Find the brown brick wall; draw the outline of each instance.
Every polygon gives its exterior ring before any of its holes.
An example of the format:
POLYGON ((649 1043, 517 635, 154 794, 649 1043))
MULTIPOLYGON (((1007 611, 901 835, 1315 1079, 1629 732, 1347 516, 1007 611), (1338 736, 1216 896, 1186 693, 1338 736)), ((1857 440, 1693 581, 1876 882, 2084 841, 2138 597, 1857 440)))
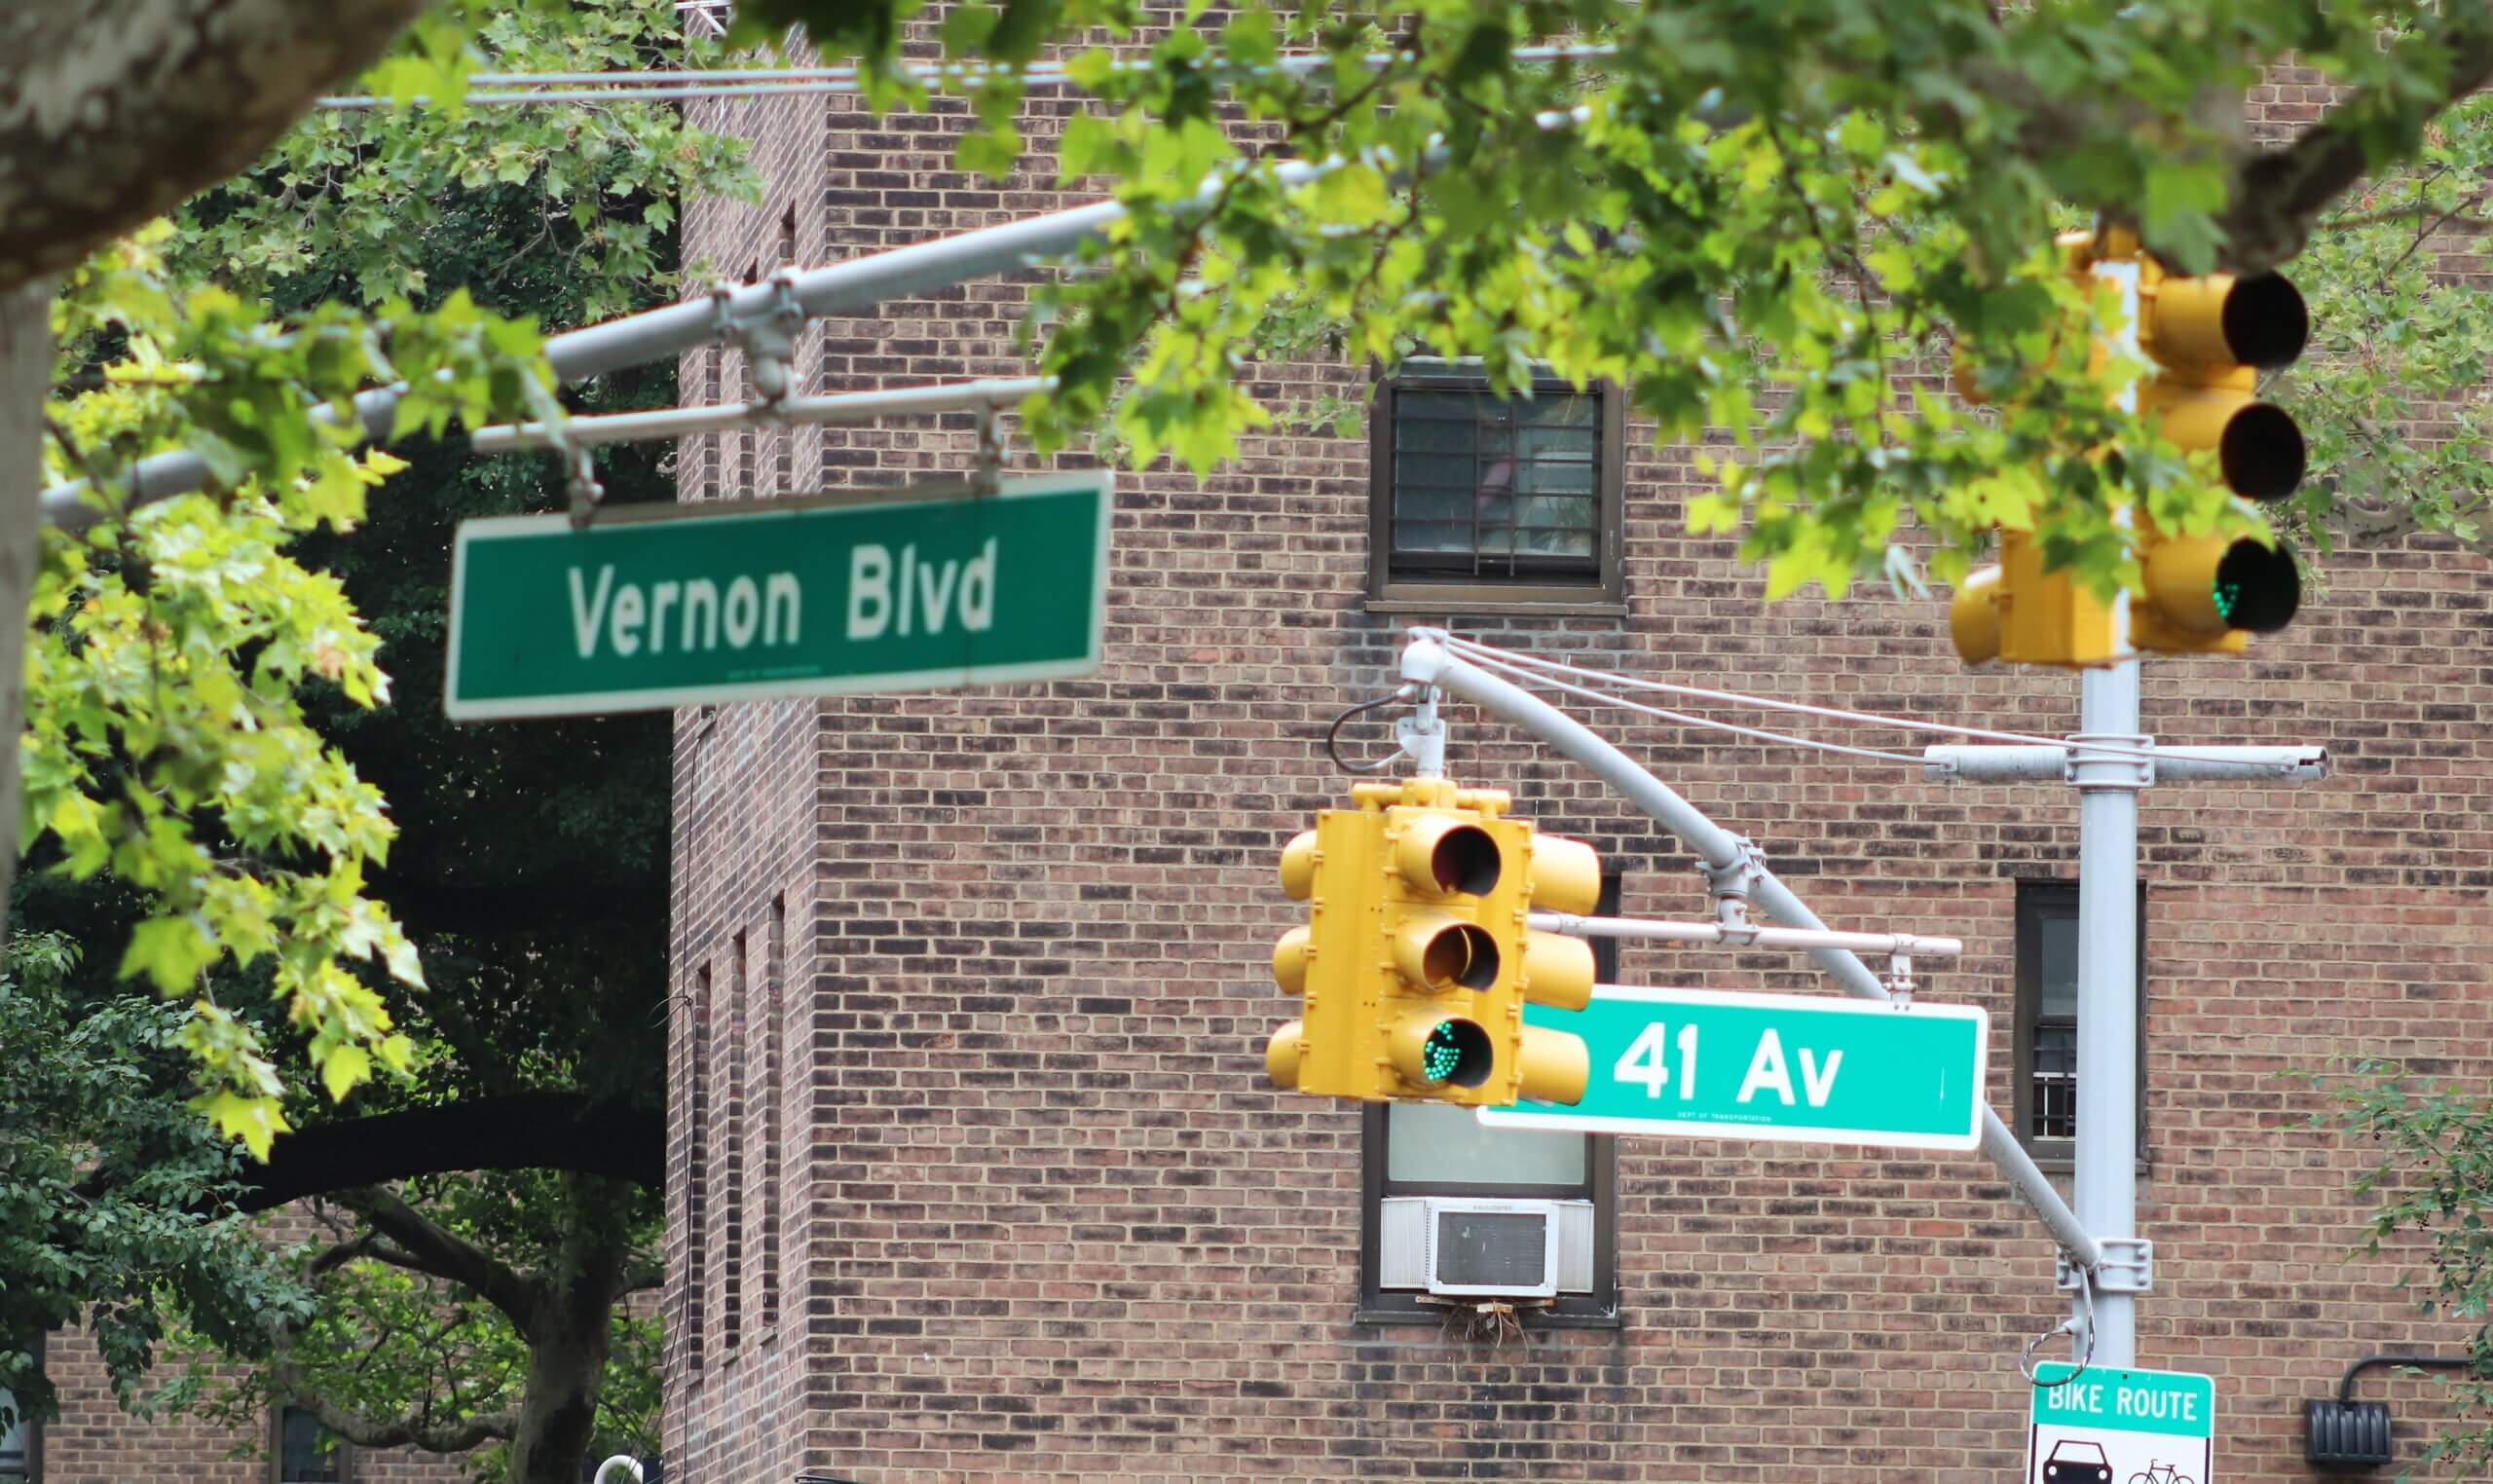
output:
MULTIPOLYGON (((60 1331, 46 1337, 46 1372, 58 1391, 61 1416, 40 1426, 39 1484, 125 1484, 153 1479, 193 1481, 197 1484, 266 1484, 271 1477, 269 1426, 231 1430, 198 1418, 140 1418, 122 1409, 91 1336, 82 1331, 60 1331)), ((351 1466, 353 1484, 455 1484, 471 1476, 464 1459, 407 1449, 357 1452, 351 1466)), ((270 1237, 280 1243, 313 1237, 316 1228, 302 1207, 286 1207, 270 1218, 270 1237)))
MULTIPOLYGON (((1081 683, 733 708, 678 719, 676 969, 712 985, 703 1128, 688 1112, 700 1036, 677 1018, 669 1464, 702 1484, 777 1484, 802 1465, 875 1484, 958 1479, 2003 1479, 2023 1459, 2025 1340, 2062 1315, 2048 1238, 1978 1157, 1893 1158, 1627 1139, 1619 1156, 1619 1327, 1488 1344, 1350 1321, 1358 1292, 1358 1111, 1267 1089, 1262 1039, 1292 1012, 1265 966, 1293 910, 1272 875, 1281 842, 1349 790, 1320 745, 1333 712, 1388 686, 1403 623, 1443 620, 1494 642, 1680 681, 2053 735, 2075 728, 2074 679, 1959 668, 1934 606, 1873 596, 1769 605, 1729 544, 1681 535, 1685 464, 1630 436, 1627 619, 1507 620, 1366 612, 1366 443, 1272 435, 1214 477, 1120 476, 1104 668, 1081 683), (723 1127, 720 985, 785 901, 785 1060, 776 1086, 744 1083, 742 1129, 723 1127), (786 1318, 755 1324, 756 1123, 779 1096, 786 1318), (723 1338, 729 1243, 740 1243, 738 1343, 723 1338), (724 1176, 741 1140, 745 1213, 730 1238, 724 1176)), ((2225 1478, 2302 1479, 2300 1404, 2372 1349, 2453 1349, 2461 1326, 2421 1320, 2390 1286, 2401 1257, 2348 1265, 2362 1151, 2296 1130, 2312 1095, 2270 1074, 2353 1053, 2423 1057, 2481 1085, 2493 1014, 2481 961, 2493 942, 2493 683, 2485 563, 2422 539, 2334 559, 2306 617, 2246 660, 2158 660, 2145 677, 2147 726, 2167 742, 2322 742, 2339 759, 2330 782, 2298 790, 2158 787, 2140 816, 2149 930, 2148 1161, 2140 1226, 2158 1244, 2158 1291, 2140 1302, 2140 1363, 2216 1374, 2225 1478)), ((1924 997, 1987 1005, 2007 1044, 2016 879, 2074 877, 2076 799, 2065 787, 1950 789, 1894 766, 1724 741, 1615 711, 1587 718, 1769 860, 1831 924, 1961 934, 1969 954, 1929 974, 1924 997)), ((999 188, 950 167, 958 115, 872 119, 838 96, 805 104, 761 137, 772 204, 690 212, 693 250, 741 268, 794 200, 808 262, 835 261, 1065 204, 1039 169, 999 188)), ((1692 858, 1572 764, 1458 706, 1450 766, 1461 780, 1511 788, 1528 818, 1598 843, 1633 914, 1687 917, 1705 909, 1692 858)), ((820 326, 807 338, 807 385, 831 390, 1012 371, 1022 289, 990 279, 820 326)), ((686 453, 687 499, 900 481, 967 466, 968 420, 949 417, 829 430, 779 464, 715 445, 686 453)), ((1627 948, 1629 982, 1819 988, 1789 957, 1627 948)), ((1267 401, 1359 379, 1348 366, 1272 367, 1267 401)), ((732 356, 694 353, 686 386, 738 397, 732 356)), ((2409 1439, 2437 1413, 2413 1391, 2398 1413, 2409 1439)), ((2009 1106, 2006 1050, 1993 1058, 1993 1103, 2009 1106)))

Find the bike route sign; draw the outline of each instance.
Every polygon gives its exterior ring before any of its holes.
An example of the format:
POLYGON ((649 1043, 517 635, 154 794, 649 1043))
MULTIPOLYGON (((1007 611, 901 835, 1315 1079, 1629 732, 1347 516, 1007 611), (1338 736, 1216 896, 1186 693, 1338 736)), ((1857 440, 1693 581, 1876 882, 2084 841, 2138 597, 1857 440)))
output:
POLYGON ((2214 1379, 2196 1374, 2091 1367, 2073 1376, 2067 1363, 2047 1363, 2037 1368, 2042 1381, 2059 1383, 2033 1387, 2026 1484, 2213 1484, 2214 1379))
POLYGON ((561 515, 476 519, 460 524, 454 556, 445 710, 454 721, 583 715, 790 696, 935 689, 1089 675, 1100 663, 1112 474, 1100 469, 1009 481, 995 494, 893 491, 875 502, 816 500, 619 509, 579 530, 561 515))
POLYGON ((1575 1106, 1529 1102, 1478 1111, 1486 1127, 1854 1144, 1968 1152, 1980 1143, 1988 1016, 1980 1007, 1921 1004, 1904 1006, 1815 996, 1601 985, 1581 1013, 1527 1004, 1526 1022, 1578 1034, 1586 1044, 1590 1065, 1586 1092, 1575 1106))

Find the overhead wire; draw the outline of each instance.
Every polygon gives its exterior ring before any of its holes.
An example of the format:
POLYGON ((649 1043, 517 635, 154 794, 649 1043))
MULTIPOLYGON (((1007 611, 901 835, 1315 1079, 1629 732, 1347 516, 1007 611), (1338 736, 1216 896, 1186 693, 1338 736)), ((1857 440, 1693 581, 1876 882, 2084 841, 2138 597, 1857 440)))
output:
POLYGON ((1477 651, 1461 655, 1485 668, 1507 671, 1524 681, 1571 693, 1586 699, 1687 725, 1717 730, 1767 742, 1921 767, 1924 761, 1921 756, 1863 748, 1772 731, 1654 707, 1541 675, 1499 657, 1502 652, 1483 647, 1474 647, 1477 651))
MULTIPOLYGON (((1716 720, 1666 712, 1551 679, 1538 672, 1557 671, 1596 683, 1795 714, 1893 728, 2076 752, 2081 747, 2065 737, 2051 737, 1898 717, 1641 678, 1578 666, 1541 656, 1504 650, 1448 632, 1446 646, 1458 656, 1590 699, 1703 727, 1789 742, 1794 745, 1925 764, 1927 760, 1919 756, 1846 748, 1822 741, 1762 731, 1716 720)), ((2150 761, 2203 761, 2186 749, 2137 748, 2093 741, 2083 744, 2084 752, 2150 761)), ((2227 761, 2211 756, 2204 761, 2227 761)))

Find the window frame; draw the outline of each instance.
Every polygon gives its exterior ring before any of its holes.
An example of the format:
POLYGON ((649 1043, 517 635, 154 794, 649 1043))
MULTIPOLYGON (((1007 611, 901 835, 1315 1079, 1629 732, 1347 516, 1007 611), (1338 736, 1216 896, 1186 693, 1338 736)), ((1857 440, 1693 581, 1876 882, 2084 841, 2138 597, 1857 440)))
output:
MULTIPOLYGON (((2031 1132, 2034 1113, 2033 1062, 2040 1009, 2042 957, 2041 923, 2050 918, 2077 919, 2080 887, 2076 881, 2054 878, 2021 878, 2016 882, 2012 1088, 2013 1129, 2021 1145, 2044 1171, 2072 1172, 2075 1166, 2075 1139, 2038 1136, 2031 1132)), ((2148 896, 2145 880, 2137 882, 2136 1002, 2136 1109, 2139 1168, 2147 1166, 2146 1064, 2149 989, 2146 954, 2148 896)))
POLYGON ((1376 375, 1371 390, 1369 427, 1369 573, 1366 611, 1376 612, 1623 616, 1626 612, 1623 554, 1623 501, 1625 401, 1622 387, 1613 382, 1596 382, 1581 391, 1555 377, 1536 375, 1534 392, 1590 396, 1596 398, 1595 475, 1597 536, 1594 581, 1488 582, 1470 578, 1396 575, 1393 569, 1394 441, 1395 404, 1398 391, 1486 391, 1486 378, 1459 362, 1445 362, 1443 370, 1405 370, 1376 375))
MULTIPOLYGON (((0 1473, 0 1480, 13 1484, 40 1484, 44 1476, 44 1425, 39 1421, 24 1415, 21 1410, 18 1425, 23 1430, 25 1466, 22 1474, 0 1473)), ((13 1396, 9 1404, 16 1407, 13 1396)), ((11 1395, 3 1391, 0 1395, 11 1395)))
MULTIPOLYGON (((1543 1185, 1500 1183, 1397 1181, 1388 1178, 1390 1102, 1362 1104, 1361 1139, 1360 1290, 1355 1324, 1441 1324, 1449 1312, 1444 1304, 1426 1304, 1418 1291, 1381 1288, 1381 1201, 1387 1197, 1434 1196, 1519 1200, 1589 1200, 1593 1206, 1592 1285, 1588 1293, 1558 1293, 1548 1304, 1517 1309, 1517 1317, 1527 1327, 1573 1328, 1620 1328, 1625 1324, 1619 1307, 1617 1254, 1617 1137, 1591 1133, 1581 1134, 1587 1142, 1584 1182, 1543 1185)), ((1617 939, 1593 939, 1597 983, 1616 983, 1618 967, 1617 939)), ((1620 878, 1605 874, 1595 915, 1616 915, 1619 910, 1620 878)))
MULTIPOLYGON (((269 1431, 267 1484, 315 1484, 315 1481, 290 1481, 284 1477, 284 1422, 287 1414, 299 1412, 312 1417, 310 1410, 287 1403, 279 1403, 269 1408, 269 1431)), ((339 1435, 335 1444, 337 1484, 354 1484, 357 1476, 357 1450, 353 1442, 339 1435)))

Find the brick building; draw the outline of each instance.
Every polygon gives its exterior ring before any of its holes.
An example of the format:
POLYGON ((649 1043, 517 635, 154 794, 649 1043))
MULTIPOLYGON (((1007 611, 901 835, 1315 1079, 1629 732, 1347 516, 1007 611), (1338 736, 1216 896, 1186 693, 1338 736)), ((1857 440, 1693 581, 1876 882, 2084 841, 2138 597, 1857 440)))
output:
POLYGON ((91 1336, 80 1331, 56 1331, 47 1337, 46 1369, 59 1394, 60 1416, 49 1422, 16 1427, 0 1435, 0 1484, 133 1484, 153 1478, 179 1479, 194 1484, 458 1484, 473 1476, 465 1459, 406 1449, 365 1450, 343 1445, 310 1414, 291 1407, 274 1408, 257 1428, 235 1429, 194 1417, 141 1418, 122 1409, 91 1336))
MULTIPOLYGON (((1273 876, 1282 842, 1350 793, 1321 741, 1342 707, 1386 689, 1405 625, 1438 622, 1500 645, 1657 678, 2057 736, 2077 727, 2072 678, 1960 668, 1935 603, 1764 601, 1760 575, 1680 523, 1693 473, 1599 394, 1475 405, 1452 369, 1379 398, 1376 439, 1275 434, 1213 477, 1120 476, 1103 668, 1074 684, 688 710, 678 717, 667 1457, 701 1484, 782 1484, 805 1469, 853 1480, 2011 1478, 2027 1441, 2019 1350, 2066 1312, 2044 1231, 1981 1158, 1559 1135, 1528 1150, 1463 1145, 1440 1120, 1273 1093, 1261 1073, 1264 1036, 1296 1010, 1268 975, 1272 941, 1299 917, 1273 876), (1597 1240, 1572 1292, 1514 1335, 1469 1335, 1385 1278, 1380 1202, 1486 1172, 1592 1204, 1597 1240), (1528 562, 1429 527, 1433 459, 1510 459, 1544 518, 1528 562)), ((2160 1260, 2140 1313, 2140 1363, 2215 1375, 2226 1478, 2303 1479, 2301 1404, 2375 1351, 2459 1351, 2465 1326, 2420 1317, 2392 1284, 2415 1249, 2354 1263, 2363 1150, 2297 1127, 2318 1100, 2275 1074, 2353 1055, 2403 1057, 2480 1086, 2493 1065, 2493 726, 2487 564, 2439 541, 2337 555, 2300 621, 2243 660, 2160 660, 2146 668, 2145 725, 2164 742, 2320 743, 2335 774, 2305 789, 2158 786, 2142 805, 2142 1226, 2160 1260)), ((1950 788, 1889 763, 1742 744, 1623 712, 1580 713, 1719 822, 1749 836, 1831 925, 1962 935, 1968 955, 1927 975, 1923 997, 1987 1006, 1995 1025, 1990 1094, 2046 1161, 2065 1153, 2077 807, 2065 787, 1950 788)), ((959 111, 877 120, 841 96, 704 104, 704 122, 753 137, 771 189, 760 208, 694 204, 687 252, 729 276, 853 257, 1061 206, 1043 149, 1061 116, 1032 105, 1038 164, 1002 188, 952 167, 959 111)), ((1624 913, 1688 919, 1707 909, 1692 857, 1576 766, 1456 707, 1450 771, 1514 793, 1519 815, 1598 845, 1624 913)), ((1022 287, 989 279, 808 327, 799 366, 811 393, 1015 371, 1022 287)), ((688 501, 892 483, 965 469, 973 433, 960 417, 697 439, 680 466, 688 501)), ((1626 946, 1615 972, 1628 983, 1823 991, 1793 958, 1626 946)), ((1365 387, 1357 366, 1269 367, 1267 403, 1365 387)), ((725 349, 686 358, 688 401, 740 398, 743 368, 725 349)), ((2438 1417, 2429 1385, 2397 1388, 2401 1461, 2438 1417)))

